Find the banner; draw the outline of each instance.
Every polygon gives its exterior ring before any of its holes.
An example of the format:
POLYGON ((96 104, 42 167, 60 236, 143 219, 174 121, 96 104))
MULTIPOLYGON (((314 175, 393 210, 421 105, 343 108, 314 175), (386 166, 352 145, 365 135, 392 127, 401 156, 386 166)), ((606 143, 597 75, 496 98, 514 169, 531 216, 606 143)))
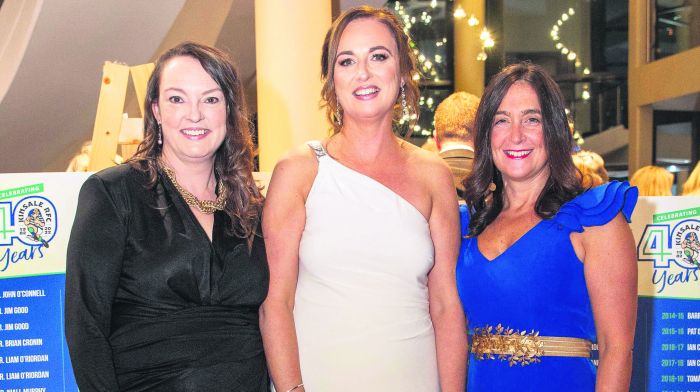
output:
MULTIPOLYGON (((66 249, 76 209, 79 189, 90 173, 34 173, 30 174, 0 174, 0 392, 77 391, 64 336, 63 320, 66 249)), ((685 391, 700 391, 700 234, 700 198, 682 197, 640 197, 632 219, 631 227, 637 244, 639 305, 631 390, 648 392, 685 391)))
POLYGON ((29 174, 0 174, 0 392, 77 391, 65 342, 63 317, 66 253, 70 232, 76 209, 79 189, 90 173, 33 173, 29 174))
POLYGON ((632 230, 637 244, 639 305, 635 344, 633 373, 631 390, 655 392, 700 391, 700 271, 700 197, 640 197, 632 218, 632 230))

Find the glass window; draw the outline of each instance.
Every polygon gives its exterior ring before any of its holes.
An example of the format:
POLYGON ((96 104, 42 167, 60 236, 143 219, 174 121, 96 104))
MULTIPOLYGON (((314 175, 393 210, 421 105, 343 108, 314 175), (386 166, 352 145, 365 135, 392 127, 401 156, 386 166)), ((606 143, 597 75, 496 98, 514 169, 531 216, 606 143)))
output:
POLYGON ((696 0, 655 0, 653 9, 654 15, 653 20, 654 24, 652 42, 653 42, 652 55, 653 59, 660 59, 695 47, 700 45, 700 1, 696 0))
MULTIPOLYGON (((420 146, 432 135, 434 128, 434 112, 438 104, 453 91, 453 48, 452 41, 453 35, 452 0, 395 0, 386 2, 385 7, 395 13, 403 22, 406 30, 412 40, 414 52, 418 61, 418 67, 421 74, 419 83, 421 90, 419 122, 412 131, 411 141, 420 146)), ((403 122, 396 131, 404 136, 408 131, 407 122, 403 122)))
POLYGON ((487 2, 487 25, 492 27, 497 43, 489 55, 486 66, 487 81, 505 65, 521 61, 530 61, 544 67, 559 84, 576 131, 584 137, 607 130, 613 127, 627 124, 627 94, 628 32, 628 0, 604 0, 598 1, 576 0, 566 2, 550 0, 500 0, 487 2))
POLYGON ((700 157, 700 112, 671 110, 654 110, 654 165, 663 167, 674 174, 674 194, 681 194, 682 185, 700 157))

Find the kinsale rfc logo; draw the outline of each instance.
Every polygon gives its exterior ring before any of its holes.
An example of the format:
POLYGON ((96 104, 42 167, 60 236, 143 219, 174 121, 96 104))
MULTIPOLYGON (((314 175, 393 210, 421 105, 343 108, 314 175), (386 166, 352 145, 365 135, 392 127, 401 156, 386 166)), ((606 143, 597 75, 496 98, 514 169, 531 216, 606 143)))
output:
POLYGON ((653 262, 653 283, 659 293, 669 286, 676 284, 698 284, 700 277, 699 269, 700 265, 700 207, 657 214, 653 215, 653 224, 648 224, 645 228, 637 247, 637 254, 639 262, 653 262))
POLYGON ((30 261, 44 257, 44 249, 50 248, 50 244, 56 234, 58 223, 57 211, 54 204, 48 198, 38 195, 44 191, 44 184, 36 184, 17 188, 0 190, 0 272, 5 272, 14 264, 30 261))

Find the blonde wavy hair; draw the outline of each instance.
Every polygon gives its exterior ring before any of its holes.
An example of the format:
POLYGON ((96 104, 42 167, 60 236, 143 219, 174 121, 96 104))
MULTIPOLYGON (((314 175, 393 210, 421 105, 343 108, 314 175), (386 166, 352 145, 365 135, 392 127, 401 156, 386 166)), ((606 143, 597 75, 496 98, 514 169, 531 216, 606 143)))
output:
POLYGON ((582 150, 572 155, 573 162, 581 174, 582 185, 586 188, 591 188, 605 183, 609 181, 609 177, 604 165, 604 160, 600 155, 594 152, 586 150, 582 150))
POLYGON ((691 195, 696 196, 700 196, 700 162, 698 162, 686 181, 683 186, 683 196, 691 195))
POLYGON ((649 165, 638 169, 630 179, 630 184, 636 186, 639 191, 639 196, 672 196, 672 188, 674 176, 672 174, 662 167, 649 165))

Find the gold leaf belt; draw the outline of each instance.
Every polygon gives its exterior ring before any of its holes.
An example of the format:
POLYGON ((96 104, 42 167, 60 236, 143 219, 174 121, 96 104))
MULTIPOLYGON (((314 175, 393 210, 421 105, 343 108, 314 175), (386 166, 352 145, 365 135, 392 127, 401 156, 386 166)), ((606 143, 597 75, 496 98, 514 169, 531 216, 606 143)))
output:
POLYGON ((523 366, 541 361, 539 357, 546 356, 579 357, 591 358, 592 342, 586 339, 567 337, 539 336, 539 332, 531 331, 532 332, 514 330, 499 324, 495 327, 488 325, 482 328, 475 328, 472 342, 471 351, 477 359, 499 359, 503 361, 508 360, 510 366, 518 364, 523 366))

